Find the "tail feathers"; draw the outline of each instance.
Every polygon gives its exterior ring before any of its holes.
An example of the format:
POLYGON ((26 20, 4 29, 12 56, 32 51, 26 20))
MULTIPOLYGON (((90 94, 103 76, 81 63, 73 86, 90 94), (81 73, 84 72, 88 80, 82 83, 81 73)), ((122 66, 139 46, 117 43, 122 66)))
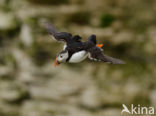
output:
POLYGON ((96 36, 95 35, 91 35, 88 39, 88 41, 92 41, 95 45, 97 43, 96 40, 96 36))

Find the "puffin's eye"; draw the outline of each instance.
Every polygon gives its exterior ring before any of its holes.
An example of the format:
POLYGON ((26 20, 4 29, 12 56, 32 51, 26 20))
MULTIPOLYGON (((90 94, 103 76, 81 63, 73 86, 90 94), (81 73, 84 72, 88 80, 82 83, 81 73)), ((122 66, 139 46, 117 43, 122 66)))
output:
POLYGON ((61 58, 64 56, 60 55, 60 59, 61 58))

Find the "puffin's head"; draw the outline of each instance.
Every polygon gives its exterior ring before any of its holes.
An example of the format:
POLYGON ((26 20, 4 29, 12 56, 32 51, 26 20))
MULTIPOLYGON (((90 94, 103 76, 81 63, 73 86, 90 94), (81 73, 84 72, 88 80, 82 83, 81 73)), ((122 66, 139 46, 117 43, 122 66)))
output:
POLYGON ((64 50, 60 52, 57 56, 55 60, 55 67, 61 63, 67 62, 66 61, 69 55, 67 50, 64 50))

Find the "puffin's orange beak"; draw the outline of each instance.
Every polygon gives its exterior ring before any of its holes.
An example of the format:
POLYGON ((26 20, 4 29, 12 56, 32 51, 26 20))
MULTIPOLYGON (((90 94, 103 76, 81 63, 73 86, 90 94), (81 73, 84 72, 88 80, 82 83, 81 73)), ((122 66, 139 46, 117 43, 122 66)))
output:
POLYGON ((56 68, 59 64, 57 60, 57 59, 56 57, 54 64, 54 65, 56 68))
POLYGON ((97 44, 97 47, 101 48, 102 46, 103 48, 103 44, 97 44))

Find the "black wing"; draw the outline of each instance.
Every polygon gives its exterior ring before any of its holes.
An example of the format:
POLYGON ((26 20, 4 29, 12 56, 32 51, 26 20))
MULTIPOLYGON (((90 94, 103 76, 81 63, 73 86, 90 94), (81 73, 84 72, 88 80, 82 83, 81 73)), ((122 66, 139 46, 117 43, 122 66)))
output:
POLYGON ((72 37, 72 34, 71 34, 67 32, 58 32, 56 28, 51 24, 47 22, 45 24, 46 29, 49 33, 51 35, 58 41, 62 41, 67 42, 67 43, 71 41, 72 37))
POLYGON ((96 45, 97 41, 96 39, 96 35, 92 34, 88 39, 87 41, 91 41, 92 42, 96 45))
POLYGON ((96 47, 91 48, 89 51, 89 58, 92 60, 94 60, 106 62, 114 64, 126 64, 121 60, 117 59, 103 54, 102 50, 99 48, 95 46, 96 47))
POLYGON ((81 42, 81 38, 82 39, 79 35, 74 35, 76 36, 73 36, 72 40, 75 42, 81 42))

